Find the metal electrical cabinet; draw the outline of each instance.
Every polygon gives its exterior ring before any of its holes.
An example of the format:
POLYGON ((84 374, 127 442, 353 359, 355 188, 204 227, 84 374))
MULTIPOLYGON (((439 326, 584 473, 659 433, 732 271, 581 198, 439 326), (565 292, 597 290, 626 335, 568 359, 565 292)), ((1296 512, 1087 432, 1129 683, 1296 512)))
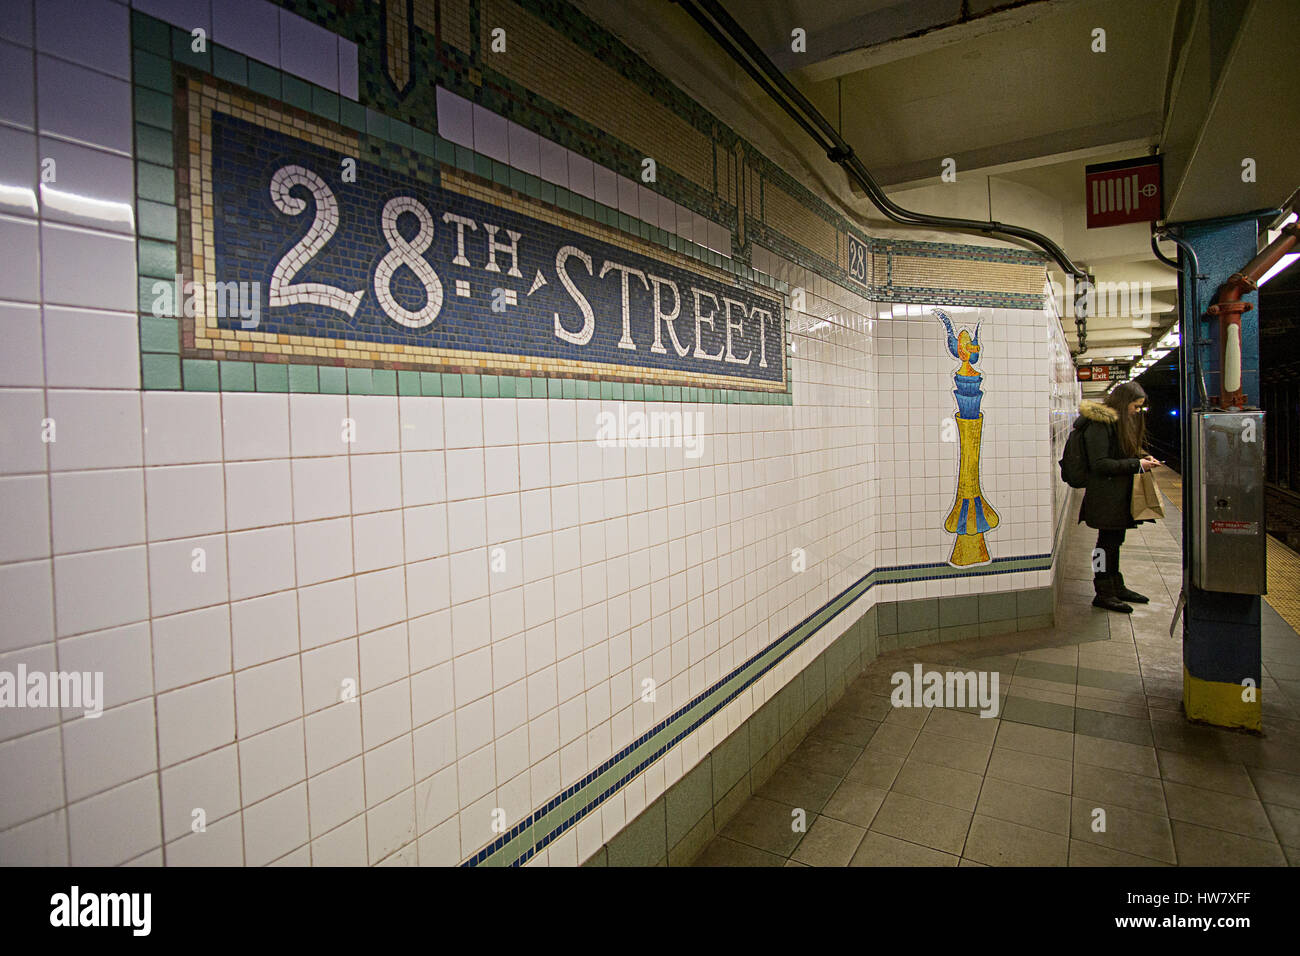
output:
POLYGON ((1248 594, 1266 593, 1266 559, 1264 481, 1265 460, 1263 411, 1223 412, 1193 412, 1189 477, 1195 482, 1191 499, 1192 559, 1192 582, 1202 590, 1248 594))

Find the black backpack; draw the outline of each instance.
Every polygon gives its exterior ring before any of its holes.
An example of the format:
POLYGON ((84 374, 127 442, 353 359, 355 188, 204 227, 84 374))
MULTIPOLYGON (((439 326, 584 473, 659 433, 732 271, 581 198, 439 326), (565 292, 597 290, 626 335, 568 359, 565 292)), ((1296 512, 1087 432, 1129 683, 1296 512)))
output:
POLYGON ((1090 470, 1085 441, 1086 427, 1073 427, 1065 445, 1059 464, 1062 479, 1073 488, 1083 488, 1087 486, 1090 470))

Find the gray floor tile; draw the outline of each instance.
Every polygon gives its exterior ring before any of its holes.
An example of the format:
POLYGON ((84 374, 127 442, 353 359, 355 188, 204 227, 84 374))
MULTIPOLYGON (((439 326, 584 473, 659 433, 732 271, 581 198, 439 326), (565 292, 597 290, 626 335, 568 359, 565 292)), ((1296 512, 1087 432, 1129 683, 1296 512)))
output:
POLYGON ((1069 837, 1065 834, 1052 833, 1004 820, 976 814, 972 822, 964 854, 967 858, 993 866, 1066 866, 1068 861, 1069 837))
POLYGON ((972 813, 923 800, 893 791, 885 799, 872 824, 871 830, 960 856, 964 845, 972 813))
POLYGON ((829 799, 822 811, 823 815, 859 827, 866 828, 870 826, 889 791, 863 785, 846 779, 829 799))
POLYGON ((1159 778, 1159 772, 1154 747, 1083 735, 1075 735, 1074 761, 1159 778))
POLYGON ((868 752, 877 751, 905 757, 910 751, 919 732, 916 728, 893 725, 887 723, 882 725, 875 733, 866 748, 868 752))
POLYGON ((1300 809, 1278 805, 1265 804, 1265 810, 1277 839, 1285 846, 1300 847, 1300 809))
POLYGON ((1001 720, 996 741, 997 745, 1013 750, 1071 761, 1073 757, 1074 745, 1072 732, 1001 720))
POLYGON ((1197 755, 1157 749, 1157 757, 1162 778, 1166 780, 1243 797, 1254 797, 1257 793, 1244 764, 1212 760, 1197 755))
POLYGON ((757 791, 757 795, 773 801, 784 803, 790 806, 803 808, 811 812, 819 812, 841 781, 838 776, 818 772, 786 762, 779 767, 762 787, 757 791))
POLYGON ((1275 804, 1300 809, 1300 775, 1251 767, 1248 771, 1257 793, 1266 804, 1275 804))
POLYGON ((1000 779, 1066 794, 1071 793, 1072 761, 1011 750, 999 744, 994 747, 987 771, 987 777, 1000 779))
POLYGON ((818 773, 842 778, 862 754, 863 748, 815 735, 809 735, 795 750, 788 759, 789 764, 806 768, 818 773))
POLYGON ((850 865, 855 867, 862 866, 892 867, 897 866, 958 866, 960 857, 870 830, 863 839, 850 865))
POLYGON ((868 787, 887 791, 891 786, 905 760, 904 756, 881 751, 874 751, 868 748, 845 777, 845 781, 868 787))
POLYGON ((1059 703, 1014 696, 1009 696, 1001 715, 1003 722, 1011 721, 1065 731, 1072 732, 1074 723, 1073 708, 1059 703))
POLYGON ((737 842, 721 836, 711 841, 692 865, 698 867, 730 867, 783 866, 786 861, 785 857, 766 852, 746 844, 737 842))
POLYGON ((1141 745, 1154 745, 1149 719, 1145 717, 1136 718, 1076 707, 1074 729, 1076 735, 1082 734, 1141 745))
POLYGON ((1259 840, 1182 821, 1173 821, 1173 833, 1178 863, 1183 866, 1287 866, 1287 860, 1280 845, 1275 842, 1259 840))
POLYGON ((791 859, 810 866, 827 866, 840 867, 847 866, 855 854, 866 831, 865 827, 860 827, 824 816, 819 816, 797 848, 791 859))
POLYGON ((989 777, 985 779, 976 808, 976 815, 988 817, 1067 836, 1070 831, 1070 795, 989 777))
POLYGON ((1160 779, 1084 763, 1076 763, 1074 767, 1072 795, 1102 806, 1117 805, 1134 809, 1157 816, 1167 816, 1164 789, 1160 779))
POLYGON ((928 732, 984 744, 991 744, 996 736, 999 720, 991 717, 980 717, 966 712, 953 710, 936 710, 931 715, 924 728, 928 732))
POLYGON ((1134 855, 1115 850, 1093 843, 1070 839, 1069 867, 1170 867, 1171 863, 1134 855))
POLYGON ((905 761, 893 784, 891 790, 967 811, 974 810, 985 778, 980 774, 924 762, 915 753, 905 761))
POLYGON ((880 722, 859 717, 852 714, 831 712, 814 729, 813 734, 862 749, 866 747, 876 730, 880 726, 880 722))
MULTIPOLYGON (((756 796, 751 798, 722 830, 720 836, 772 853, 783 858, 789 857, 804 835, 791 827, 794 819, 791 806, 756 796)), ((813 813, 807 813, 804 822, 809 829, 815 822, 817 816, 813 813)))
POLYGON ((987 767, 987 762, 992 748, 991 744, 981 744, 933 733, 922 731, 913 745, 910 756, 926 762, 982 775, 987 767))
POLYGON ((1073 796, 1070 836, 1075 839, 1138 855, 1171 863, 1176 862, 1169 819, 1128 808, 1073 796), (1102 820, 1094 813, 1098 808, 1105 811, 1104 821, 1105 829, 1101 831, 1094 830, 1097 821, 1102 820))

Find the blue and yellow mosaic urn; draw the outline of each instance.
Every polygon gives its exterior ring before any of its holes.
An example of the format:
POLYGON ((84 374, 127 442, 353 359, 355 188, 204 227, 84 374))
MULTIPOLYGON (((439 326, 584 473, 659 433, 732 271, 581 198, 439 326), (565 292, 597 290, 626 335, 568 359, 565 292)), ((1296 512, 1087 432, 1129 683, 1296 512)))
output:
POLYGON ((983 417, 980 407, 983 394, 981 386, 983 377, 974 367, 980 359, 979 323, 973 338, 967 329, 956 332, 949 317, 943 311, 935 310, 948 332, 947 344, 949 353, 962 364, 953 375, 957 408, 956 423, 960 448, 957 489, 954 503, 944 524, 946 532, 957 535, 948 563, 955 567, 977 566, 991 561, 984 537, 985 533, 998 526, 1000 519, 993 507, 985 501, 980 486, 979 470, 983 417))

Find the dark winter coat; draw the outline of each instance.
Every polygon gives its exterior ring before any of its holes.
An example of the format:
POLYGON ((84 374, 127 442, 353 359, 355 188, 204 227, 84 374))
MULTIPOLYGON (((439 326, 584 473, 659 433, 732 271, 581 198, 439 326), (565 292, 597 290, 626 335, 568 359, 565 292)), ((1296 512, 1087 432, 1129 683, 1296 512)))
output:
POLYGON ((1120 446, 1117 426, 1118 412, 1101 403, 1085 400, 1080 405, 1080 415, 1073 427, 1086 429, 1084 438, 1089 462, 1089 476, 1078 520, 1095 529, 1117 530, 1136 527, 1138 523, 1133 521, 1131 507, 1133 476, 1141 471, 1141 458, 1124 456, 1120 446))

